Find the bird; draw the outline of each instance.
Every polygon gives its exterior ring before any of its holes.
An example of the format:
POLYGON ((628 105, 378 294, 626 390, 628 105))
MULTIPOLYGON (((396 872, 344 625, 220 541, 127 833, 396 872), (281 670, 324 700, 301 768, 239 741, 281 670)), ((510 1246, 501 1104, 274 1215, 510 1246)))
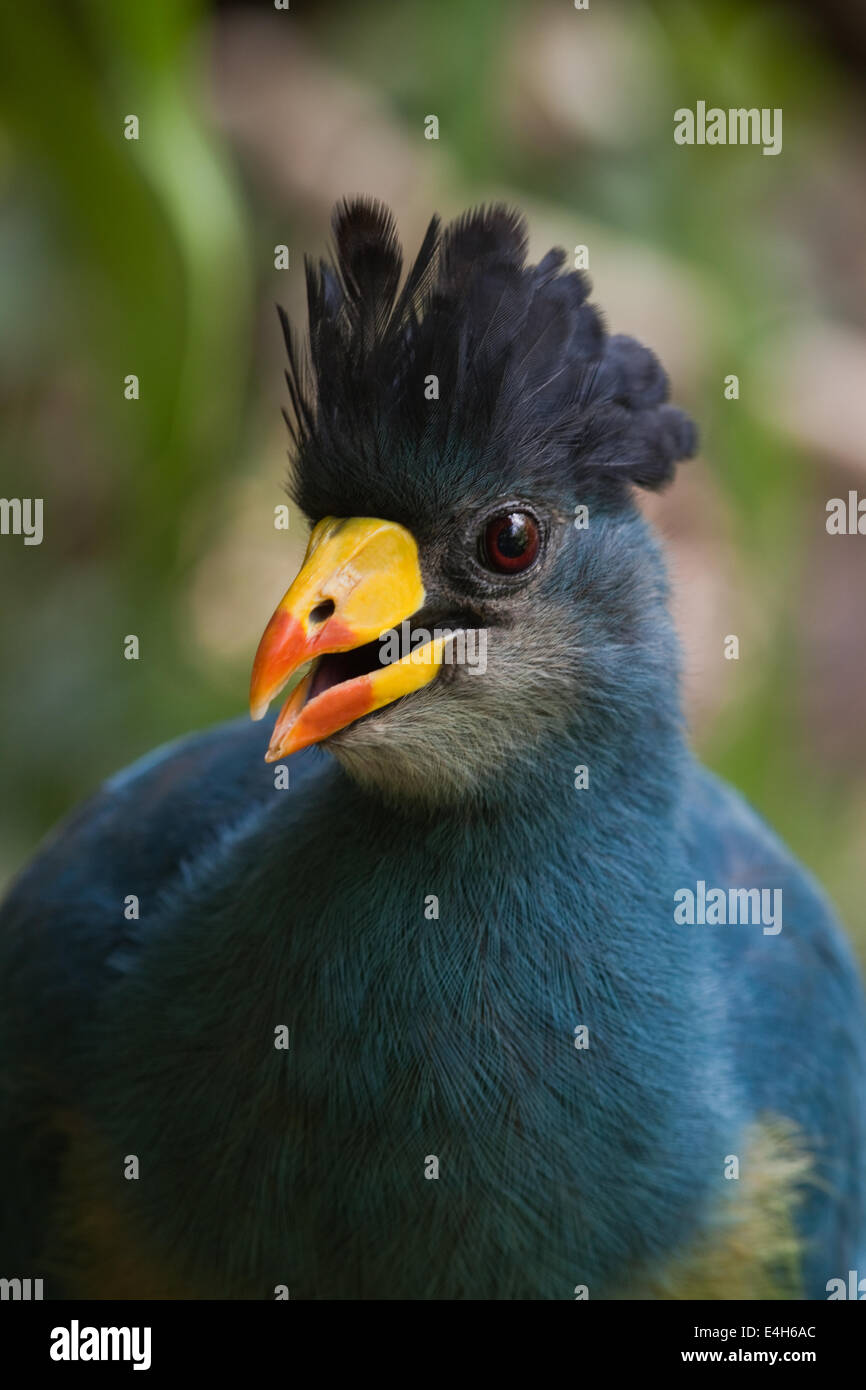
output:
POLYGON ((688 739, 664 551, 640 504, 698 450, 696 425, 669 401, 670 380, 653 351, 607 327, 585 277, 556 248, 530 265, 526 218, 496 202, 430 225, 406 269, 394 214, 369 195, 337 204, 329 253, 306 261, 307 331, 280 314, 287 354, 290 495, 311 526, 305 560, 266 625, 251 668, 250 714, 173 742, 110 779, 52 835, 13 884, 0 914, 2 1269, 42 1279, 51 1298, 534 1300, 820 1299, 866 1257, 866 1009, 854 955, 824 891, 740 794, 699 762, 688 739), (278 695, 285 699, 272 725, 261 723, 278 695))

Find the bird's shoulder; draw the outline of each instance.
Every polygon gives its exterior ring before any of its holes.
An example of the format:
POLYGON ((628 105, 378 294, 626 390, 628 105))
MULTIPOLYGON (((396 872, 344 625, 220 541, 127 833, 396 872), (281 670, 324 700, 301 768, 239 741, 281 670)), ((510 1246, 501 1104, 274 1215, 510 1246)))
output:
POLYGON ((712 934, 716 954, 730 993, 744 1012, 754 1008, 777 1028, 779 1037, 794 1039, 802 1028, 834 1027, 846 1019, 857 1036, 863 1031, 863 996, 859 969, 850 944, 830 900, 812 873, 802 864, 741 793, 713 773, 695 765, 684 804, 688 856, 696 878, 703 881, 707 895, 715 887, 730 895, 732 890, 761 891, 761 920, 702 927, 712 934))
MULTIPOLYGON (((303 797, 288 799, 277 789, 279 770, 263 763, 268 731, 243 719, 178 740, 144 757, 106 783, 51 833, 10 889, 0 911, 0 1185, 16 1199, 0 1211, 0 1245, 13 1267, 27 1268, 41 1247, 57 1194, 90 1168, 84 1141, 90 1133, 81 1101, 89 1082, 80 1042, 106 994, 136 967, 146 935, 159 926, 162 896, 202 858, 215 865, 234 828, 281 804, 292 814, 303 814, 303 797)), ((69 1191, 69 1204, 89 1232, 88 1261, 107 1260, 129 1241, 99 1196, 87 1201, 69 1191)), ((291 758, 290 784, 295 791, 323 769, 324 756, 313 750, 291 758)), ((116 1286, 123 1287, 122 1260, 114 1265, 116 1286)), ((84 1252, 85 1240, 74 1235, 73 1243, 84 1252)))
POLYGON ((761 907, 762 921, 744 929, 719 932, 720 940, 726 941, 731 958, 748 954, 764 941, 774 952, 776 971, 788 953, 803 961, 812 956, 843 972, 853 969, 853 957, 833 906, 816 879, 740 792, 708 769, 694 763, 689 776, 683 804, 683 833, 688 847, 688 861, 707 890, 759 890, 766 894, 761 907))
POLYGON ((776 895, 773 926, 743 922, 687 928, 706 933, 715 967, 715 986, 723 995, 728 1043, 739 1086, 755 1123, 767 1121, 793 1127, 812 1156, 813 1168, 798 1223, 806 1243, 805 1274, 807 1288, 823 1290, 827 1278, 843 1260, 847 1240, 863 1238, 864 1209, 857 1157, 866 1138, 866 1008, 858 965, 836 913, 819 884, 742 796, 714 775, 697 769, 686 801, 692 872, 710 888, 766 890, 776 895))
MULTIPOLYGON (((0 910, 0 970, 8 980, 13 972, 44 974, 51 962, 69 979, 97 967, 113 951, 118 965, 127 940, 135 942, 137 902, 151 904, 204 852, 218 853, 221 839, 274 798, 276 770, 263 762, 268 731, 246 720, 236 720, 205 732, 188 735, 153 751, 113 777, 52 832, 13 884, 0 910)), ((321 755, 292 757, 291 781, 294 787, 321 768, 321 755)))

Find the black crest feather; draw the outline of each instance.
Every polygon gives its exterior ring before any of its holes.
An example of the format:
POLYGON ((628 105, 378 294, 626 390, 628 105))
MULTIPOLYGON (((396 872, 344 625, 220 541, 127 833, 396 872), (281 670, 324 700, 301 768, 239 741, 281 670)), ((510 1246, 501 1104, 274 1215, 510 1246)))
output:
POLYGON ((489 481, 492 473, 521 480, 601 477, 657 489, 671 478, 676 462, 695 452, 696 428, 682 412, 667 404, 668 378, 654 354, 629 337, 607 334, 599 312, 588 302, 589 282, 581 273, 564 270, 565 252, 554 248, 535 266, 526 266, 528 243, 525 219, 514 210, 498 204, 469 211, 443 229, 434 216, 402 286, 403 260, 392 213, 370 198, 340 202, 333 215, 334 262, 306 262, 310 344, 304 351, 280 310, 289 359, 290 424, 299 456, 295 492, 305 511, 314 516, 378 495, 405 484, 413 469, 429 481, 437 466, 453 472, 456 458, 489 481))

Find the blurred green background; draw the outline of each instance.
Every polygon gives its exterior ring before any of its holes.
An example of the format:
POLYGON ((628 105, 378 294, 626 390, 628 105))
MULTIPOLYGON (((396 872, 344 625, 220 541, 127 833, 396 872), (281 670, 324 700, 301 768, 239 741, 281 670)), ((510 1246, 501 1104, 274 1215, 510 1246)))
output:
POLYGON ((702 454, 648 510, 667 537, 685 655, 687 708, 700 754, 744 790, 827 885, 865 956, 866 746, 862 715, 866 685, 866 537, 827 536, 826 500, 866 486, 866 13, 852 4, 600 3, 578 12, 569 0, 381 0, 228 6, 181 0, 122 6, 107 0, 67 0, 63 7, 5 6, 0 19, 0 452, 3 496, 45 498, 44 544, 0 536, 3 794, 0 809, 0 883, 18 868, 50 825, 110 773, 159 742, 243 711, 250 661, 263 625, 290 580, 305 538, 299 517, 285 534, 272 522, 287 470, 282 349, 273 302, 301 312, 304 252, 324 249, 331 204, 352 191, 378 195, 393 205, 409 250, 435 208, 446 216, 487 198, 510 198, 529 214, 534 256, 553 244, 589 246, 589 272, 611 327, 646 340, 669 366, 676 400, 692 410, 702 429, 702 454), (679 147, 673 141, 673 110, 696 104, 783 108, 783 152, 774 159, 755 147, 679 147), (123 638, 139 636, 140 660, 123 660, 123 638), (740 661, 723 659, 726 635, 740 637, 740 661), (276 245, 290 247, 290 269, 274 269, 276 245), (139 376, 140 399, 124 399, 124 378, 139 376), (424 139, 424 118, 438 116, 440 140, 424 139), (727 374, 739 376, 739 400, 724 399, 727 374), (138 116, 140 139, 124 139, 124 119, 138 116))

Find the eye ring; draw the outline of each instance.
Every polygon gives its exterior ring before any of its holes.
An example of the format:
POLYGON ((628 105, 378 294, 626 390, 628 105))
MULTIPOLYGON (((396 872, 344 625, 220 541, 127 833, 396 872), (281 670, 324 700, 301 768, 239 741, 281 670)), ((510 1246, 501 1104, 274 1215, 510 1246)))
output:
POLYGON ((499 512, 485 523, 478 540, 478 553, 480 561, 487 569, 500 574, 516 574, 525 572, 537 561, 541 545, 541 529, 536 517, 522 507, 514 506, 499 512))

